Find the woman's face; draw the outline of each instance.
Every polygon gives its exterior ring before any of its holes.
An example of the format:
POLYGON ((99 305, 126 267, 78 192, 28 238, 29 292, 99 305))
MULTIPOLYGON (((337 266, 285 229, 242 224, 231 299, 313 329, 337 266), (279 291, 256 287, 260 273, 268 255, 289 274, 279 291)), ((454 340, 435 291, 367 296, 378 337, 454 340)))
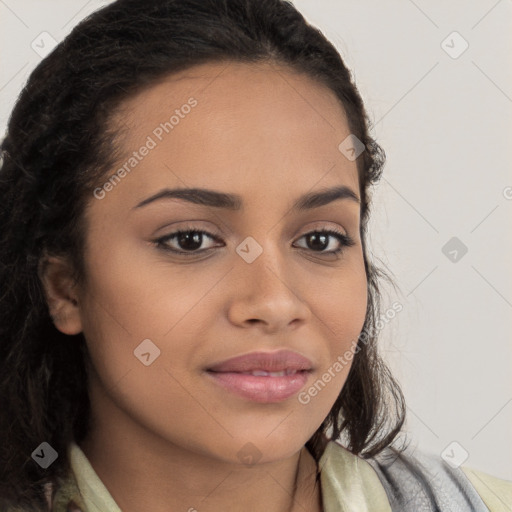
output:
POLYGON ((267 462, 296 454, 324 420, 340 392, 351 365, 344 352, 353 349, 364 322, 367 303, 366 278, 359 230, 360 198, 356 162, 345 157, 338 147, 350 134, 344 112, 330 89, 280 66, 218 63, 198 66, 157 83, 123 104, 115 124, 127 131, 122 143, 125 155, 111 173, 117 176, 97 189, 87 208, 86 283, 79 293, 80 322, 93 363, 90 390, 96 434, 163 444, 229 462, 267 462), (311 370, 298 377, 231 375, 246 392, 229 389, 208 368, 228 359, 255 352, 273 353, 284 349, 295 352, 311 361, 311 370), (160 192, 180 188, 204 189, 238 197, 238 208, 227 207, 206 194, 200 195, 209 205, 165 195, 154 199, 160 192), (334 187, 347 187, 357 196, 310 203, 306 208, 293 207, 302 197, 334 187), (354 245, 345 247, 337 236, 317 232, 331 229, 353 238, 354 245), (171 237, 177 230, 191 230, 199 233, 171 237))

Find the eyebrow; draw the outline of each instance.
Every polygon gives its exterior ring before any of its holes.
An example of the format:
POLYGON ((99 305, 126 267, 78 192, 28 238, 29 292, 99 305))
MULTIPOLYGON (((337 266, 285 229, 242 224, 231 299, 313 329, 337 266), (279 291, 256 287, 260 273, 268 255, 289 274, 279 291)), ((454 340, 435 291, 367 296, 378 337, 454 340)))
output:
MULTIPOLYGON (((221 208, 234 211, 239 211, 243 205, 243 199, 239 195, 198 188, 183 188, 171 189, 165 188, 137 204, 133 209, 140 208, 156 201, 164 199, 178 199, 203 206, 210 207, 221 208)), ((309 210, 326 205, 337 200, 347 199, 355 202, 359 204, 360 200, 356 193, 347 186, 337 186, 317 191, 308 193, 298 198, 292 206, 292 210, 300 212, 309 210)))

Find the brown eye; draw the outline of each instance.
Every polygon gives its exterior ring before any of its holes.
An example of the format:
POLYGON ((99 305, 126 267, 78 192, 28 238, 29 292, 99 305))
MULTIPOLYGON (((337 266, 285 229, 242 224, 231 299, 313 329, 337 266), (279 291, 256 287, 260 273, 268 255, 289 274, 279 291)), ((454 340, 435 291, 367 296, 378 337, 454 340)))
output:
POLYGON ((307 249, 311 249, 313 252, 317 252, 323 254, 336 254, 341 252, 347 247, 353 246, 355 243, 351 237, 335 230, 318 230, 306 234, 302 236, 306 241, 307 249), (339 247, 331 250, 326 250, 329 246, 333 237, 338 241, 339 247))
POLYGON ((208 232, 201 230, 179 230, 157 240, 156 241, 157 245, 163 249, 171 252, 186 255, 198 254, 211 249, 212 247, 201 249, 206 237, 214 240, 218 240, 218 238, 208 232), (173 241, 174 249, 171 245, 169 241, 173 241))

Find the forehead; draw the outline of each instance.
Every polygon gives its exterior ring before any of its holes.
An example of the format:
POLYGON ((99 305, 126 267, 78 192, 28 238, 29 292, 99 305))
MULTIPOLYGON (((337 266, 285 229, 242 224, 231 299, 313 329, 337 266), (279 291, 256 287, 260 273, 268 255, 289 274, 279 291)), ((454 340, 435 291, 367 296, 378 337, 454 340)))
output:
MULTIPOLYGON (((259 195, 275 198, 300 195, 318 183, 318 188, 345 184, 358 191, 357 166, 342 155, 337 147, 350 133, 344 109, 334 93, 327 87, 306 75, 273 63, 249 64, 229 61, 203 64, 163 78, 122 103, 113 118, 114 123, 124 131, 121 139, 122 157, 117 166, 125 164, 142 146, 152 146, 140 159, 117 189, 141 199, 157 191, 157 187, 197 187, 231 191, 242 196, 252 189, 252 197, 259 195)), ((116 195, 120 198, 123 194, 116 190, 116 195)))
POLYGON ((162 77, 128 100, 124 101, 121 116, 125 119, 140 114, 142 110, 149 114, 148 108, 157 107, 159 114, 165 113, 166 109, 174 109, 179 101, 193 95, 204 104, 214 108, 227 107, 228 111, 246 111, 254 114, 256 109, 250 107, 272 106, 272 102, 279 100, 282 107, 287 107, 290 114, 294 112, 298 114, 307 112, 310 122, 318 122, 317 116, 334 129, 335 124, 345 120, 344 109, 332 90, 310 76, 284 65, 268 61, 252 63, 232 61, 220 61, 202 64, 162 77))

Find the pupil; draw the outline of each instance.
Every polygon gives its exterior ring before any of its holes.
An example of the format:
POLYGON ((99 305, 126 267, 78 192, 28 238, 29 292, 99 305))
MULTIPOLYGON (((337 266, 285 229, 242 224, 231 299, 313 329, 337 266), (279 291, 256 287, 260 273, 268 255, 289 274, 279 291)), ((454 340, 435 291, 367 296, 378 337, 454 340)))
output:
POLYGON ((179 236, 179 240, 178 240, 180 247, 186 250, 193 250, 199 248, 201 245, 202 240, 202 236, 199 232, 193 231, 192 232, 182 233, 179 236))
MULTIPOLYGON (((313 239, 317 241, 320 239, 322 240, 320 249, 323 250, 328 244, 326 243, 327 239, 327 235, 323 234, 313 234, 309 235, 309 240, 313 239)), ((312 245, 311 243, 313 249, 318 246, 318 243, 313 242, 312 245)))

